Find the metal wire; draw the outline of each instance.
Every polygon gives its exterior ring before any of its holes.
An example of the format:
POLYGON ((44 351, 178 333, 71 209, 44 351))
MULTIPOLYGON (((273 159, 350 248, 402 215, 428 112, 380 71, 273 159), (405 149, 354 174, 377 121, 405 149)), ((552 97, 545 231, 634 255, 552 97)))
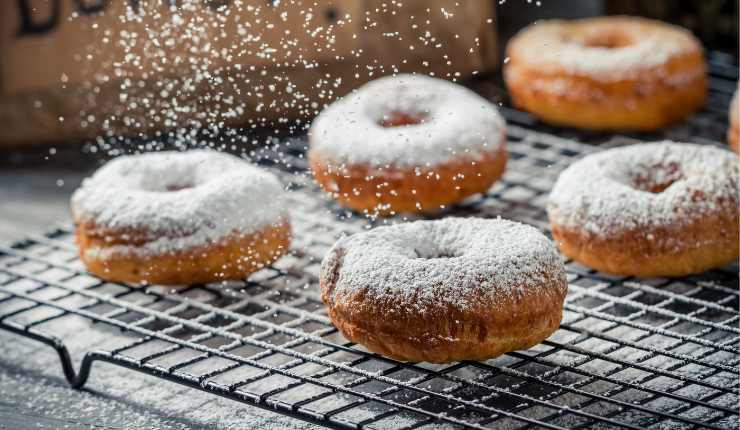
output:
MULTIPOLYGON (((318 296, 317 275, 321 258, 336 238, 388 220, 368 220, 347 213, 322 195, 305 175, 305 140, 292 138, 273 150, 254 155, 264 163, 283 166, 282 178, 291 185, 292 217, 296 240, 290 255, 242 282, 191 286, 173 290, 159 285, 146 288, 108 283, 89 276, 77 258, 70 230, 65 227, 11 246, 0 247, 0 328, 51 345, 59 355, 65 375, 75 388, 86 384, 93 362, 102 361, 334 428, 410 428, 444 426, 475 428, 641 428, 652 427, 735 428, 738 418, 740 313, 738 309, 738 265, 682 279, 634 279, 605 275, 568 262, 569 293, 560 330, 539 346, 483 362, 437 365, 398 362, 372 354, 346 340, 331 325, 318 296), (126 338, 114 347, 99 347, 92 333, 104 326, 117 328, 126 338), (64 324, 72 316, 91 322, 85 337, 64 324), (75 371, 70 350, 83 351, 80 369, 75 371)), ((528 222, 548 232, 544 200, 559 171, 579 156, 599 149, 573 139, 611 146, 646 138, 642 135, 577 134, 542 125, 524 113, 504 108, 509 124, 510 163, 504 179, 485 195, 462 203, 443 215, 501 216, 528 222)), ((726 108, 738 72, 710 54, 712 72, 710 106, 683 125, 667 130, 661 137, 717 144, 725 128, 726 108)))

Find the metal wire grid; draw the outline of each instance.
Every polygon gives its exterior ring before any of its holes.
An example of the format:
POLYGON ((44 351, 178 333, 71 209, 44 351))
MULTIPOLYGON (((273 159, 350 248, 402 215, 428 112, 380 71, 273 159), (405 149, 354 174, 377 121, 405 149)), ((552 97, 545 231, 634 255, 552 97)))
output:
MULTIPOLYGON (((562 326, 551 338, 531 350, 509 353, 492 360, 441 365, 401 363, 372 354, 344 339, 330 324, 318 296, 317 276, 322 256, 338 235, 363 230, 369 222, 341 211, 300 174, 284 174, 294 191, 290 193, 295 240, 290 254, 244 282, 193 286, 172 290, 158 285, 143 289, 127 285, 107 283, 88 275, 78 260, 70 231, 65 228, 0 249, 0 327, 51 345, 60 356, 65 376, 75 387, 85 384, 94 361, 105 361, 205 391, 328 426, 347 428, 735 428, 738 422, 739 366, 738 265, 682 279, 639 279, 608 276, 568 261, 569 289, 562 326), (78 372, 71 357, 82 357, 78 372)), ((532 224, 548 231, 543 202, 560 169, 594 148, 516 125, 509 126, 510 164, 504 179, 483 196, 471 199, 448 211, 456 216, 501 216, 532 224)), ((302 141, 297 140, 264 159, 302 170, 302 141)), ((718 122, 697 121, 717 129, 718 122)))

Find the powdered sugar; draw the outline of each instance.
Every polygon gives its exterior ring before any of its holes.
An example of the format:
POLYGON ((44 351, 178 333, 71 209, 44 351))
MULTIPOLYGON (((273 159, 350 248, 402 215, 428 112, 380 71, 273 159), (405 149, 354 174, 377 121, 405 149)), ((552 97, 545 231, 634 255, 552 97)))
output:
MULTIPOLYGON (((83 182, 82 186, 72 195, 72 210, 76 219, 83 222, 91 222, 101 229, 132 230, 143 236, 147 243, 134 248, 139 252, 154 252, 159 253, 186 249, 218 241, 233 233, 248 234, 284 219, 285 213, 282 202, 283 187, 275 176, 233 156, 214 151, 197 150, 185 152, 163 152, 121 157, 112 160, 83 182)), ((135 251, 126 245, 112 247, 105 252, 135 251)), ((89 252, 101 252, 92 248, 89 252)))
MULTIPOLYGON (((570 21, 551 20, 538 22, 526 28, 513 39, 509 46, 509 55, 541 70, 553 69, 604 81, 612 81, 638 77, 644 70, 664 64, 672 58, 701 50, 700 45, 689 31, 676 26, 644 19, 624 17, 607 17, 570 21), (630 41, 622 46, 609 47, 603 46, 589 46, 589 40, 599 40, 608 39, 610 35, 617 35, 630 41)), ((674 77, 670 79, 685 81, 684 77, 674 77)))
POLYGON ((653 226, 681 224, 706 215, 729 209, 737 211, 738 199, 738 157, 730 151, 711 147, 666 141, 633 145, 609 150, 590 155, 574 163, 560 175, 549 197, 548 212, 551 221, 561 226, 582 229, 590 233, 603 236, 615 231, 653 226))
POLYGON ((414 75, 396 75, 382 78, 369 83, 324 110, 313 122, 310 132, 311 151, 320 154, 323 159, 340 163, 407 166, 428 166, 443 163, 462 154, 477 159, 482 151, 496 151, 503 142, 505 122, 493 104, 466 88, 440 79, 414 75), (383 127, 381 123, 395 112, 420 117, 421 123, 391 127, 383 127))
POLYGON ((501 302, 502 298, 525 293, 526 289, 541 288, 546 279, 560 279, 565 286, 565 273, 562 259, 552 242, 531 226, 501 219, 447 218, 434 221, 419 221, 377 228, 340 239, 329 252, 322 263, 322 285, 331 280, 335 285, 332 295, 364 293, 375 300, 396 304, 398 312, 408 312, 438 306, 443 308, 449 306, 461 310, 479 305, 490 306, 501 302))

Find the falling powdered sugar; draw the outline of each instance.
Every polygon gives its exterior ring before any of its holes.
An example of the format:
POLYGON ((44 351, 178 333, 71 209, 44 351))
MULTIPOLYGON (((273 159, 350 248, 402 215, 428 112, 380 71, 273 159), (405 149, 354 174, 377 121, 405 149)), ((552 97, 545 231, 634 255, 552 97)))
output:
POLYGON ((509 298, 545 287, 549 280, 562 280, 561 285, 565 285, 565 274, 563 262, 553 243, 533 227, 502 219, 447 218, 434 221, 419 221, 378 228, 341 239, 331 249, 322 263, 322 285, 333 284, 332 297, 362 293, 375 302, 390 303, 399 308, 399 312, 422 312, 426 309, 448 306, 460 310, 470 309, 480 305, 497 306, 509 298))
POLYGON ((655 226, 680 225, 691 220, 728 209, 737 211, 738 199, 738 157, 730 151, 711 147, 666 141, 662 142, 640 144, 608 150, 590 155, 574 163, 560 175, 549 197, 548 212, 551 222, 566 228, 574 228, 602 236, 618 231, 655 226))
MULTIPOLYGON (((195 150, 184 152, 162 152, 120 157, 112 160, 84 181, 81 187, 72 195, 72 211, 77 222, 89 223, 102 231, 130 232, 138 238, 143 238, 144 243, 136 246, 122 245, 107 247, 105 252, 124 252, 163 253, 184 250, 217 242, 232 234, 249 234, 285 219, 285 210, 283 206, 283 186, 275 176, 231 155, 207 150, 195 150)), ((101 252, 92 248, 89 252, 101 252)))

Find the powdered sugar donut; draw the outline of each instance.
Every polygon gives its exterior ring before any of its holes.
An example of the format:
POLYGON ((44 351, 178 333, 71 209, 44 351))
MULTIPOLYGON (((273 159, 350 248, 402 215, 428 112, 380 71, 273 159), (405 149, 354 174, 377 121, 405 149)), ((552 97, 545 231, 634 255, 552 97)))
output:
POLYGON ((554 238, 563 253, 575 260, 601 271, 625 275, 645 276, 680 276, 722 266, 738 260, 738 157, 732 152, 712 147, 668 142, 659 142, 617 148, 590 155, 574 163, 560 175, 549 197, 548 212, 554 238))
POLYGON ((730 146, 736 153, 740 153, 740 103, 738 93, 740 90, 740 85, 734 93, 729 110, 729 127, 727 137, 728 142, 730 146))
POLYGON ((568 21, 539 21, 523 30, 508 43, 507 50, 508 62, 504 68, 504 77, 514 105, 528 111, 550 123, 589 129, 657 129, 684 118, 704 104, 706 100, 706 68, 700 42, 687 30, 657 21, 640 18, 612 16, 568 21))
POLYGON ((377 228, 340 239, 323 260, 320 278, 322 296, 334 325, 348 338, 365 346, 370 350, 399 360, 441 362, 487 359, 513 350, 527 348, 544 340, 559 327, 567 284, 562 258, 551 241, 531 226, 500 219, 448 218, 434 221, 421 221, 377 228))
POLYGON ((311 167, 318 183, 342 204, 355 210, 381 213, 433 211, 471 195, 486 191, 502 174, 506 163, 505 122, 492 104, 464 87, 439 79, 424 76, 398 75, 377 79, 329 106, 314 121, 311 128, 309 158, 311 167))
POLYGON ((290 227, 281 196, 284 188, 276 177, 236 157, 213 151, 195 150, 186 152, 163 152, 119 157, 109 162, 84 182, 72 197, 72 208, 81 258, 91 272, 104 279, 116 281, 170 284, 185 284, 242 278, 275 260, 287 250, 290 240, 290 227))

